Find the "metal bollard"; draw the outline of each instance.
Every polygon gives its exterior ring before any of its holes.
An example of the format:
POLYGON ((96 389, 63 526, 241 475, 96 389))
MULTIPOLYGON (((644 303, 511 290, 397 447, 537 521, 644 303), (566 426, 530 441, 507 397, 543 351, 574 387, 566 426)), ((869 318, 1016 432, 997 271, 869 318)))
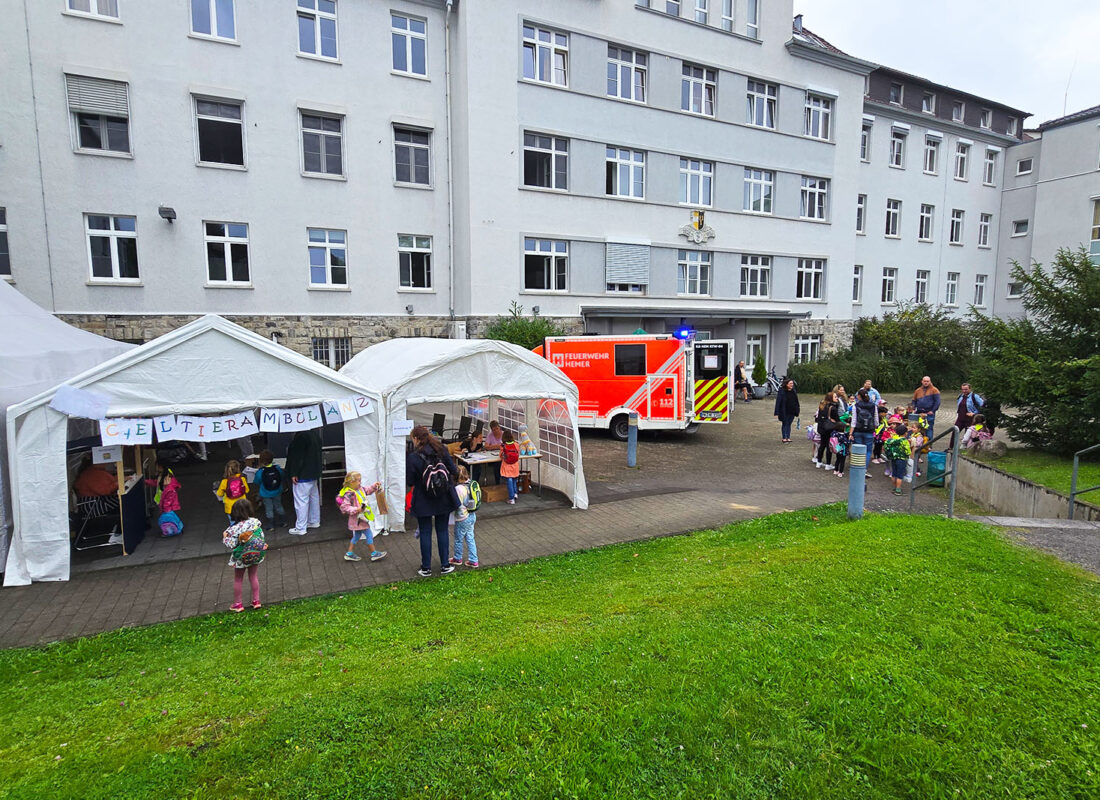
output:
POLYGON ((867 467, 867 446, 863 444, 851 444, 849 458, 847 466, 849 480, 847 514, 849 519, 860 519, 863 515, 864 509, 866 473, 867 467))
POLYGON ((628 468, 636 468, 637 456, 638 416, 637 411, 630 411, 628 417, 627 461, 628 468))

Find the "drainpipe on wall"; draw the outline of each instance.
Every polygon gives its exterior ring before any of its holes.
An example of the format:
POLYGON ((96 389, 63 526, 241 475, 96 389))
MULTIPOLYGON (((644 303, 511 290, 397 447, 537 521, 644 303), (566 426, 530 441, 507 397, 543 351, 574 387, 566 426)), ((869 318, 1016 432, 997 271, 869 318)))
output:
POLYGON ((35 83, 31 41, 29 26, 29 16, 27 0, 23 0, 24 22, 27 47, 27 58, 36 141, 36 154, 39 177, 40 195, 42 204, 44 233, 50 291, 50 311, 56 313, 57 309, 52 262, 51 238, 49 234, 49 219, 44 176, 41 142, 42 138, 39 124, 38 101, 35 83))
POLYGON ((448 204, 448 306, 451 338, 466 338, 465 325, 459 325, 455 313, 455 296, 454 281, 455 277, 454 256, 454 221, 453 162, 453 153, 451 111, 452 96, 451 81, 451 53, 450 44, 451 16, 454 0, 447 0, 445 16, 445 107, 447 144, 448 204))

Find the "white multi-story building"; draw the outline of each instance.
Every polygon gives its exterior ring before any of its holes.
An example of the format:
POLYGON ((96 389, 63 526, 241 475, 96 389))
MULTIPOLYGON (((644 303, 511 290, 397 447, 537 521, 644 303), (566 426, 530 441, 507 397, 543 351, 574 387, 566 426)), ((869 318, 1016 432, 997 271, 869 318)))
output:
POLYGON ((1017 141, 1024 113, 851 57, 791 21, 792 0, 626 0, 499 3, 349 0, 192 0, 182 3, 123 0, 43 0, 17 8, 0 33, 6 79, 0 86, 0 267, 23 293, 67 319, 117 338, 144 340, 199 313, 220 312, 336 367, 369 341, 396 335, 465 335, 516 303, 579 330, 595 332, 666 331, 689 325, 702 336, 735 337, 747 360, 759 353, 778 367, 845 342, 855 318, 913 298, 965 307, 975 299, 979 278, 997 275, 1005 149, 1017 141), (926 169, 930 142, 938 142, 934 168, 926 169))

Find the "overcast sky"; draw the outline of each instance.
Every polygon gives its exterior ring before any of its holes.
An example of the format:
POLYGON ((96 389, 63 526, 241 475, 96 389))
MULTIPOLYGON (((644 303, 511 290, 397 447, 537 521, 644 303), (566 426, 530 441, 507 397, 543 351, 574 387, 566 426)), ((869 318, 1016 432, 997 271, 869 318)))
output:
POLYGON ((794 0, 794 14, 803 13, 805 26, 849 54, 1031 112, 1027 128, 1056 117, 1069 113, 1100 104, 1100 0, 950 0, 903 0, 794 0))

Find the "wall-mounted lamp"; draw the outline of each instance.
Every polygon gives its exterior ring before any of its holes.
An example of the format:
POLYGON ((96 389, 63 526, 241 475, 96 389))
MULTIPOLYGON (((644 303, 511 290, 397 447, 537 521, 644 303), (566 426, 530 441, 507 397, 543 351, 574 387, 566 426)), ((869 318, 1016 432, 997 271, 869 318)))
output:
POLYGON ((158 215, 170 224, 175 220, 177 216, 176 212, 173 208, 161 205, 158 209, 158 215))
POLYGON ((411 316, 414 312, 414 308, 412 304, 408 304, 405 308, 406 312, 411 316))
POLYGON ((538 316, 540 312, 540 306, 536 305, 532 307, 532 312, 534 316, 538 316))

